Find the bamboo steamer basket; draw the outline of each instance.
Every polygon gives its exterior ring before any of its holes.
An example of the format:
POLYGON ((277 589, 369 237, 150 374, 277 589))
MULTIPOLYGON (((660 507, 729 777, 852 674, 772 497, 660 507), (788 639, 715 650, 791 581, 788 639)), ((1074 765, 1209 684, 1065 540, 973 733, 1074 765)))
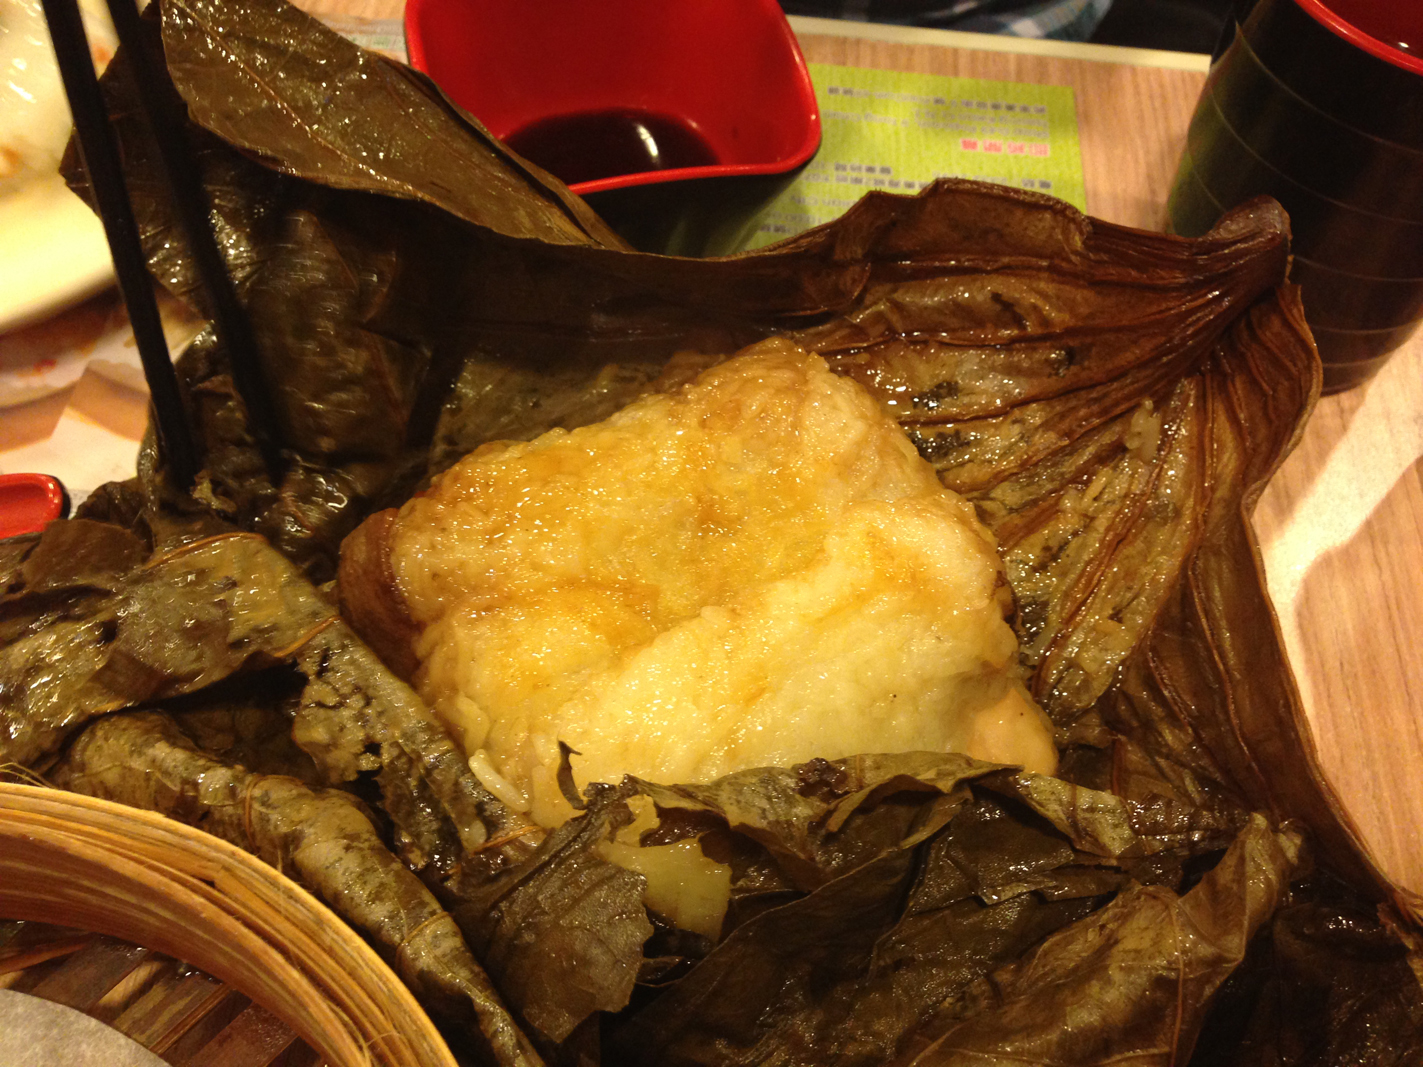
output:
POLYGON ((52 923, 111 935, 186 961, 228 984, 284 1021, 333 1067, 457 1067, 456 1061, 423 1010, 393 972, 339 917, 290 879, 235 846, 157 814, 58 790, 0 782, 0 917, 52 923))

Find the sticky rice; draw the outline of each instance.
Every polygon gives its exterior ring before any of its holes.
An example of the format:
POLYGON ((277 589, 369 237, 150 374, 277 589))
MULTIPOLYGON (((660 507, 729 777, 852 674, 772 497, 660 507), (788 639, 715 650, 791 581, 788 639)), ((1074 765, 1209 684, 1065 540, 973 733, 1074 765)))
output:
POLYGON ((570 762, 577 786, 633 775, 665 783, 709 781, 732 771, 872 752, 951 750, 1048 772, 1056 765, 1049 724, 1018 683, 1016 638, 1004 615, 1011 604, 994 542, 968 503, 944 488, 895 423, 859 385, 829 372, 823 360, 782 341, 770 341, 717 366, 677 393, 649 395, 600 424, 479 448, 400 510, 391 535, 389 561, 416 629, 417 688, 460 737, 478 778, 504 802, 549 827, 574 813, 558 785, 560 741, 576 751, 570 762))

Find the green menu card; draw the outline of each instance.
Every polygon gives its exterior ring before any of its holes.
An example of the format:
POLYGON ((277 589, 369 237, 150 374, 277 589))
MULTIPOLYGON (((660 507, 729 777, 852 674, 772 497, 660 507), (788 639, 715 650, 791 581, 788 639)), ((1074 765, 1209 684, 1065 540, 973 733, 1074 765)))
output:
POLYGON ((740 249, 761 247, 837 217, 869 190, 913 194, 937 177, 963 177, 1047 193, 1086 210, 1074 97, 1069 87, 957 78, 812 63, 810 69, 823 121, 823 142, 816 157, 787 188, 760 212, 753 225, 742 230, 740 249))

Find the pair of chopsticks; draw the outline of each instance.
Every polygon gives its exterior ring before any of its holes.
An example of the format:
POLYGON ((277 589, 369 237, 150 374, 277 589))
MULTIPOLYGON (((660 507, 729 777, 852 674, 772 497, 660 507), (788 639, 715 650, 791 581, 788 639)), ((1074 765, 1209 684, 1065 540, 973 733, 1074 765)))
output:
MULTIPOLYGON (((134 213, 124 179, 118 144, 101 94, 77 0, 41 0, 75 126, 81 157, 89 176, 150 391, 159 447, 174 481, 183 489, 190 489, 202 465, 162 327, 134 213)), ((271 396, 258 364, 253 329, 225 267, 210 224, 207 200, 194 160, 183 135, 184 107, 169 87, 161 82, 141 41, 142 28, 135 0, 106 0, 122 49, 114 61, 130 63, 146 120, 156 140, 173 203, 213 316, 213 330, 230 359, 234 384, 247 409, 248 425, 274 483, 279 480, 284 462, 272 429, 276 426, 271 396)))

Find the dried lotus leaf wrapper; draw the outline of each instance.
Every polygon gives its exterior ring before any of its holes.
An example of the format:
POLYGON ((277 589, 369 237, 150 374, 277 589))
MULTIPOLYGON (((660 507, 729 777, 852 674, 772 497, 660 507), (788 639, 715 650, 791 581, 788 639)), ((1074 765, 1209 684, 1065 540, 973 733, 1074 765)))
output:
POLYGON ((365 935, 432 1014, 447 1025, 480 1034, 498 1060, 519 1067, 540 1067, 540 1063, 465 945, 453 921, 414 874, 384 847, 367 813, 349 793, 311 788, 285 775, 252 773, 198 751, 169 716, 152 711, 106 717, 78 738, 51 776, 62 789, 164 813, 247 850, 298 880, 365 935))
MULTIPOLYGON (((290 416, 294 464, 282 486, 265 483, 217 346, 201 340, 182 364, 211 463, 202 506, 263 532, 318 581, 330 576, 337 542, 370 511, 396 505, 474 447, 597 422, 649 390, 774 332, 788 335, 867 387, 892 411, 947 484, 971 499, 1010 554, 1061 515, 1085 517, 1095 551, 1025 575, 1043 576, 1016 622, 1055 678, 1043 693, 1071 723, 1062 773, 1160 816, 1150 839, 1173 843, 1132 864, 1133 876, 1183 890, 1239 833, 1252 808, 1307 824, 1321 880, 1298 881, 1246 957, 1213 1001, 1249 1024, 1281 1063, 1319 1033, 1343 1050, 1365 1029, 1411 1055, 1419 997, 1397 939, 1373 912, 1405 903, 1375 870, 1319 772, 1265 596, 1246 516, 1266 477, 1290 447, 1318 389, 1317 367, 1294 294, 1277 288, 1287 268, 1288 222, 1268 203, 1236 211, 1208 238, 1188 241, 1102 224, 1051 200, 970 183, 944 182, 916 197, 868 196, 838 223, 749 256, 707 262, 634 255, 593 241, 551 244, 529 236, 577 223, 561 199, 557 219, 534 219, 542 179, 509 165, 418 76, 400 74, 410 92, 384 93, 386 71, 324 99, 290 67, 286 81, 263 75, 273 29, 292 26, 293 12, 270 0, 177 2, 164 30, 177 85, 198 124, 234 134, 246 155, 193 127, 232 269, 264 316, 262 346, 290 416), (403 124, 439 131, 441 145, 417 166, 348 165, 311 142, 313 105, 356 138, 403 124), (484 171, 496 196, 472 216, 436 208, 466 166, 484 171), (309 337, 324 332, 359 342, 314 358, 291 359, 309 337), (1334 994, 1308 975, 1327 974, 1348 1004, 1335 1016, 1299 1008, 1334 994), (267 121, 280 100, 306 125, 267 121), (1160 519, 1175 505, 1191 518, 1179 531, 1160 519), (300 279, 320 279, 321 300, 305 299, 300 279)), ((590 861, 592 830, 573 820, 512 871, 460 875, 456 916, 529 1033, 584 1058, 627 1000, 633 979, 674 982, 699 973, 688 942, 648 934, 631 875, 590 861), (552 907, 575 901, 579 923, 558 927, 552 907)), ((766 917, 758 953, 784 946, 774 911, 794 897, 814 912, 825 871, 805 856, 807 799, 831 789, 844 767, 766 772, 775 789, 741 804, 741 830, 721 839, 735 875, 728 923, 766 917)), ((182 291, 192 276, 151 167, 151 151, 110 77, 156 274, 182 291)), ((845 857, 883 856, 883 843, 914 841, 907 804, 877 788, 845 857)), ((1099 867, 1069 862, 1055 883, 1007 899, 1012 908, 1119 892, 1099 867)), ((327 668, 330 693, 321 723, 358 762, 365 732, 358 694, 327 668)), ((1090 1055, 1059 1049, 1065 1063, 1137 1053, 1102 1001, 1079 998, 1090 1055)), ((1236 864, 1228 892, 1196 895, 1228 928, 1270 895, 1269 881, 1236 864)), ((322 69, 372 72, 365 57, 334 37, 302 31, 291 46, 322 69)), ((699 1000, 687 1026, 756 1031, 755 1004, 723 996, 699 1000)), ((846 1040, 899 1042, 922 1018, 848 1012, 846 1040)), ((1202 1017, 1167 945, 1156 977, 1188 1030, 1202 1017)), ((1034 1014, 1032 990, 1015 985, 1014 1032, 1049 1037, 1062 1027, 1056 1011, 1034 1014)), ((1201 1055, 1235 1063, 1254 1053, 1206 1019, 1201 1055)), ((980 856, 1000 875, 1025 858, 1017 823, 980 856)), ((1063 978, 1065 995, 1111 975, 1123 956, 1110 950, 1063 978)), ((714 817, 684 799, 657 832, 669 843, 714 817)), ((165 509, 194 506, 171 495, 152 449, 145 454, 145 491, 165 509)), ((1095 800, 1065 785, 1054 826, 1092 820, 1095 800)), ((443 820, 438 796, 390 812, 400 828, 443 820)), ((949 960, 953 936, 911 940, 915 959, 949 960)), ((956 801, 940 796, 918 825, 942 829, 956 801)), ((902 860, 869 860, 857 880, 902 871, 902 860)), ((1003 1050, 1007 1033, 976 1036, 974 1056, 1003 1050)), ((1158 1033, 1157 1049, 1185 1048, 1185 1031, 1158 1033)), ((812 925, 797 933, 813 949, 826 941, 812 925)), ((998 969, 984 994, 1020 973, 998 969)), ((850 968, 844 954, 828 954, 827 968, 850 968)), ((942 1010, 977 1010, 970 996, 942 1010)), ((638 990, 631 1013, 657 991, 638 990)), ((374 565, 375 586, 394 579, 374 565)))

